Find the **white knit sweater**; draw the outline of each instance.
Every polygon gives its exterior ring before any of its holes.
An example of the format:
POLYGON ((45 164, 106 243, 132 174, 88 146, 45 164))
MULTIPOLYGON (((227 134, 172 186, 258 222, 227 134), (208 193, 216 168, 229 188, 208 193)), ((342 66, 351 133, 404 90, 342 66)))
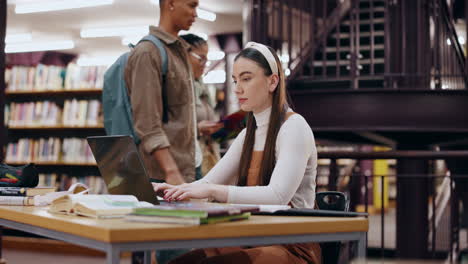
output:
MULTIPOLYGON (((276 143, 276 165, 273 171, 270 182, 268 186, 245 186, 247 187, 234 186, 237 182, 242 148, 246 132, 245 128, 234 141, 225 155, 209 173, 205 177, 198 181, 198 183, 208 183, 230 185, 228 189, 228 203, 257 204, 288 204, 290 201, 295 208, 314 208, 316 180, 317 162, 317 152, 314 137, 311 129, 303 117, 298 114, 294 114, 285 121, 280 129, 276 143)), ((263 151, 265 144, 271 108, 269 108, 258 114, 254 114, 257 125, 255 136, 255 140, 254 151, 263 151)))

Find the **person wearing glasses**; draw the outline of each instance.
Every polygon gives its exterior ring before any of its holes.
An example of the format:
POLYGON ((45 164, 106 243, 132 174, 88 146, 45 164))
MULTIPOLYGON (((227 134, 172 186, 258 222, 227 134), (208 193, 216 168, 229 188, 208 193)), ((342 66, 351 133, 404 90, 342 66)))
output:
POLYGON ((194 81, 196 116, 198 131, 198 138, 199 148, 196 154, 196 179, 198 180, 211 169, 220 158, 219 151, 219 145, 211 139, 211 133, 212 134, 221 128, 222 124, 217 122, 217 118, 209 92, 202 79, 207 61, 208 47, 207 42, 202 38, 193 34, 188 34, 179 36, 183 39, 191 46, 188 50, 189 56, 189 60, 192 66, 192 72, 194 81))

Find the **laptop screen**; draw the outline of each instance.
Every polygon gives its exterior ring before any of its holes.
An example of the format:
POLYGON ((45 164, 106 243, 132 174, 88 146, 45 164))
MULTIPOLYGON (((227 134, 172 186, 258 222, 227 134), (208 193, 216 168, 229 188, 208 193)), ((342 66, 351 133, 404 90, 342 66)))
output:
POLYGON ((150 182, 149 178, 138 152, 137 147, 130 136, 96 136, 92 137, 87 137, 87 140, 98 166, 100 172, 110 194, 128 194, 136 196, 138 200, 158 204, 158 200, 150 182))

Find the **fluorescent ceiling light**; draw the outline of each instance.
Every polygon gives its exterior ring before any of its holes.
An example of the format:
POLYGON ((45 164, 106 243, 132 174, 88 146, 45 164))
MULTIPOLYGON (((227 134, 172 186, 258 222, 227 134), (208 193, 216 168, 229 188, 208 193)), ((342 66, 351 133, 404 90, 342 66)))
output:
POLYGON ((148 26, 129 26, 125 27, 112 27, 100 28, 82 29, 79 35, 83 38, 91 38, 104 37, 125 36, 132 36, 139 35, 143 36, 147 34, 148 34, 149 31, 148 26))
POLYGON ((209 72, 208 72, 206 76, 204 76, 203 81, 206 84, 210 84, 225 83, 226 81, 226 72, 223 70, 214 70, 209 72))
POLYGON ((214 61, 223 59, 225 57, 225 53, 222 51, 216 50, 218 51, 209 51, 207 55, 208 60, 214 61))
POLYGON ((200 19, 202 19, 213 22, 214 21, 216 20, 216 14, 212 12, 208 11, 198 8, 197 9, 197 14, 200 19))
MULTIPOLYGON (((217 16, 216 15, 215 13, 199 8, 197 8, 197 14, 200 19, 202 19, 213 22, 214 21, 215 21, 217 16)), ((157 5, 159 5, 159 0, 150 0, 151 3, 157 5)))
POLYGON ((112 64, 117 60, 118 56, 100 56, 96 57, 79 57, 79 59, 77 61, 77 65, 82 66, 108 66, 112 64))
POLYGON ((130 44, 132 44, 136 45, 145 35, 138 35, 136 36, 127 36, 122 38, 122 45, 127 46, 130 44))
POLYGON ((196 35, 200 37, 206 41, 207 39, 208 41, 208 35, 206 33, 194 32, 187 31, 183 30, 182 29, 179 33, 179 35, 192 34, 196 35))
POLYGON ((39 42, 18 43, 14 44, 7 44, 5 50, 6 53, 30 52, 36 51, 59 50, 71 49, 74 48, 74 42, 71 40, 67 40, 65 41, 61 41, 39 42))
POLYGON ((114 0, 51 0, 47 1, 40 1, 25 3, 20 3, 16 4, 15 12, 18 14, 53 11, 70 9, 90 7, 98 6, 107 5, 113 4, 114 0))
POLYGON ((7 44, 14 43, 24 42, 28 42, 32 41, 32 34, 30 33, 22 33, 20 34, 7 34, 5 40, 5 41, 7 44))

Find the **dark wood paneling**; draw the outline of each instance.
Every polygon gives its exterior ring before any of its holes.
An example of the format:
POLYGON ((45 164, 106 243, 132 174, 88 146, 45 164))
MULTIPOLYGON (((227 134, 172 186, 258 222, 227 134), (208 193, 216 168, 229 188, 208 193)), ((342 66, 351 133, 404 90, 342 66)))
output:
POLYGON ((354 91, 350 90, 318 91, 291 91, 291 96, 296 112, 300 113, 308 122, 314 132, 325 134, 342 132, 347 133, 363 131, 369 131, 378 132, 388 137, 407 138, 411 140, 422 135, 429 143, 438 140, 439 136, 446 134, 464 137, 468 131, 468 115, 463 114, 468 112, 468 90, 439 91, 429 90, 381 90, 360 90, 354 91))

